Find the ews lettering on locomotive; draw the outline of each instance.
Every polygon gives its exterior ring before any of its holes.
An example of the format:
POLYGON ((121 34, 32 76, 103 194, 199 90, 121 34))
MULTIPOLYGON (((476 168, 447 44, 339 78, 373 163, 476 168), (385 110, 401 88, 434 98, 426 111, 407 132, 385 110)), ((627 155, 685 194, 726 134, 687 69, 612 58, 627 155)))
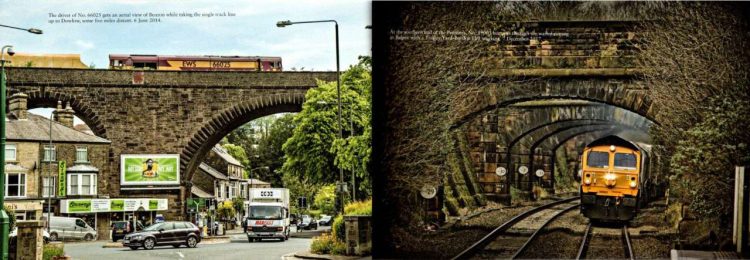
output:
POLYGON ((196 62, 194 61, 182 61, 182 67, 196 67, 196 62))

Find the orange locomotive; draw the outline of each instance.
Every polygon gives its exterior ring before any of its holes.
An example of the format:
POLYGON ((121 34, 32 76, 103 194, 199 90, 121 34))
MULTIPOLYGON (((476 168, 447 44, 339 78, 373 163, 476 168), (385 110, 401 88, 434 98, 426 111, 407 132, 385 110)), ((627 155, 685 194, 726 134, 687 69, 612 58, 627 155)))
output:
POLYGON ((611 221, 628 221, 634 218, 641 204, 645 202, 648 175, 646 151, 640 148, 634 144, 615 136, 609 136, 593 142, 585 147, 582 156, 581 185, 581 212, 589 219, 611 221))
POLYGON ((127 69, 150 70, 187 71, 252 71, 275 72, 282 71, 281 57, 249 56, 214 56, 210 55, 200 56, 176 55, 149 55, 131 54, 127 55, 117 54, 109 54, 110 65, 110 69, 127 69))

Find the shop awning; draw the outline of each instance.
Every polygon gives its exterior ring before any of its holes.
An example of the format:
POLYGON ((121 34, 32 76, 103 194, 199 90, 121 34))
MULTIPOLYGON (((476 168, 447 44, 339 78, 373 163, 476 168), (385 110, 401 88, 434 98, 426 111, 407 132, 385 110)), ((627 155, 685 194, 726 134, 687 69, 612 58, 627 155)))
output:
POLYGON ((192 186, 191 189, 192 194, 200 198, 213 198, 214 196, 210 194, 195 186, 192 186))

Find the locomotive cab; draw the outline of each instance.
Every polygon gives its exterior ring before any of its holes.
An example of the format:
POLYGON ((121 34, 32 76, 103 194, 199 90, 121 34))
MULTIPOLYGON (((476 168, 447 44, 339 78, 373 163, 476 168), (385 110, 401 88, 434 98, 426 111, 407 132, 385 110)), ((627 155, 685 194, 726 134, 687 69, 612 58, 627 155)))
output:
POLYGON ((582 157, 581 184, 581 211, 583 215, 591 219, 606 221, 628 221, 635 217, 638 211, 641 198, 641 189, 643 177, 642 168, 642 153, 637 146, 625 140, 615 136, 610 136, 595 141, 585 147, 582 157))

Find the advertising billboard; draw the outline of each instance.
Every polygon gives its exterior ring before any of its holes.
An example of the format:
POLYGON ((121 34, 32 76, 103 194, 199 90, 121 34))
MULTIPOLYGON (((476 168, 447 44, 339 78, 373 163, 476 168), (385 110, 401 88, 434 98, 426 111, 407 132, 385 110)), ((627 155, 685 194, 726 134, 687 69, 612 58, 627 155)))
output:
POLYGON ((123 154, 121 157, 121 186, 136 185, 179 185, 180 176, 179 167, 180 163, 178 154, 123 154))

